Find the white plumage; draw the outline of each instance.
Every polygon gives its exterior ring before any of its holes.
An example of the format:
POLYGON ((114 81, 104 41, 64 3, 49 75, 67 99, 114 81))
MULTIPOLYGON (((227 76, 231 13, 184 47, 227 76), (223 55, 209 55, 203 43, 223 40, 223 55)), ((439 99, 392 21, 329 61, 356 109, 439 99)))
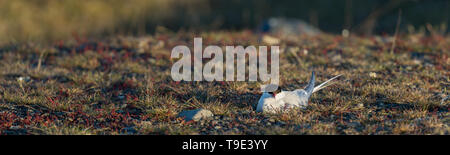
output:
POLYGON ((326 87, 325 84, 338 77, 342 75, 335 76, 314 88, 315 80, 315 76, 313 71, 312 73, 310 81, 305 89, 297 89, 293 91, 282 91, 274 97, 271 93, 265 92, 262 95, 258 103, 256 111, 266 113, 275 113, 280 112, 297 107, 303 108, 308 105, 308 101, 312 93, 316 92, 326 87))

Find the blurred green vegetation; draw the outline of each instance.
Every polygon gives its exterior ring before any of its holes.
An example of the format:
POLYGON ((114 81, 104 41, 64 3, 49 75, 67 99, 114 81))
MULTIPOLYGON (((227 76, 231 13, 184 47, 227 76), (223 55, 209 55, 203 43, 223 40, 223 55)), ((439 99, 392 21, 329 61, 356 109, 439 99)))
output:
MULTIPOLYGON (((0 0, 0 42, 22 41, 26 40, 41 41, 61 39, 69 37, 75 33, 82 36, 88 35, 95 36, 103 34, 120 33, 126 33, 129 29, 138 30, 145 30, 147 21, 158 22, 163 22, 163 20, 173 15, 173 7, 184 5, 181 1, 174 4, 175 0, 88 0, 63 0, 0 0)), ((189 5, 194 5, 198 2, 194 1, 190 1, 189 5)))

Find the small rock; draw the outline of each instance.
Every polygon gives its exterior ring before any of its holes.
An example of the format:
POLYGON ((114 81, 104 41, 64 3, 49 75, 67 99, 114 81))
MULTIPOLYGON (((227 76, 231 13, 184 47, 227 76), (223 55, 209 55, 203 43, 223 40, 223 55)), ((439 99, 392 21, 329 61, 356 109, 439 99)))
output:
POLYGON ((269 122, 274 123, 275 121, 275 119, 271 118, 270 117, 269 122))
POLYGON ((361 124, 358 122, 351 122, 347 124, 349 126, 353 128, 355 128, 359 126, 361 124))
POLYGON ((17 80, 19 82, 28 82, 32 79, 28 76, 20 76, 22 77, 18 77, 17 80))
POLYGON ((144 53, 144 52, 149 50, 150 49, 150 45, 149 44, 151 40, 148 38, 144 38, 140 40, 139 39, 138 49, 138 53, 144 53))
POLYGON ((121 93, 116 97, 120 100, 124 100, 125 98, 125 96, 121 93))
POLYGON ((408 66, 407 65, 406 70, 412 70, 414 68, 412 66, 408 66))
POLYGON ((10 129, 13 130, 17 130, 21 128, 20 126, 11 126, 10 129))
POLYGON ((212 118, 213 117, 213 113, 211 111, 203 109, 195 109, 197 110, 192 110, 184 111, 179 113, 178 117, 185 117, 183 118, 187 121, 195 120, 193 121, 198 121, 202 119, 212 118))
POLYGON ((342 35, 344 38, 348 38, 350 34, 350 31, 346 29, 343 29, 342 31, 342 35))
POLYGON ((336 55, 334 56, 330 59, 334 62, 338 62, 342 61, 342 56, 340 55, 336 55))
POLYGON ((137 133, 137 130, 135 128, 131 127, 127 127, 123 129, 124 132, 128 134, 133 134, 137 133))
POLYGON ((263 38, 263 42, 268 44, 271 45, 277 45, 281 42, 280 41, 279 39, 268 35, 264 35, 263 38))
POLYGON ((304 49, 303 52, 304 55, 307 55, 308 54, 308 50, 306 49, 304 49))
POLYGON ((233 128, 232 130, 237 133, 239 132, 239 129, 237 128, 233 128))
POLYGON ((370 72, 369 75, 370 77, 375 78, 377 77, 377 74, 374 72, 370 72))
POLYGON ((336 115, 331 115, 330 117, 331 119, 335 119, 336 117, 336 115))
POLYGON ((414 64, 418 65, 422 64, 422 61, 417 59, 414 59, 413 62, 414 64))

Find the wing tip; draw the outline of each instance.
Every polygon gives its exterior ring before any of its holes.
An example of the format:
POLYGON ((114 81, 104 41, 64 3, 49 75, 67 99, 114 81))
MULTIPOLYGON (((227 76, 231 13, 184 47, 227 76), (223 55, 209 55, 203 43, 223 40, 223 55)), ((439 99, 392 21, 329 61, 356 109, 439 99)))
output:
POLYGON ((306 88, 305 89, 308 94, 312 94, 313 90, 314 90, 315 80, 315 71, 312 71, 310 80, 306 88))

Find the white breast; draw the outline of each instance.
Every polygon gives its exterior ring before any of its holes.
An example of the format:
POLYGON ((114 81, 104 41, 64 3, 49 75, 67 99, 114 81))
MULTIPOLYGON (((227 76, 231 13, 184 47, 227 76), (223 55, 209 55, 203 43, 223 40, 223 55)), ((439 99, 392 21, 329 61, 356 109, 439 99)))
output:
POLYGON ((303 90, 296 90, 294 91, 283 91, 275 96, 276 97, 268 96, 262 97, 258 103, 257 112, 274 113, 275 113, 279 112, 298 107, 305 107, 307 106, 308 98, 305 91, 303 90))

